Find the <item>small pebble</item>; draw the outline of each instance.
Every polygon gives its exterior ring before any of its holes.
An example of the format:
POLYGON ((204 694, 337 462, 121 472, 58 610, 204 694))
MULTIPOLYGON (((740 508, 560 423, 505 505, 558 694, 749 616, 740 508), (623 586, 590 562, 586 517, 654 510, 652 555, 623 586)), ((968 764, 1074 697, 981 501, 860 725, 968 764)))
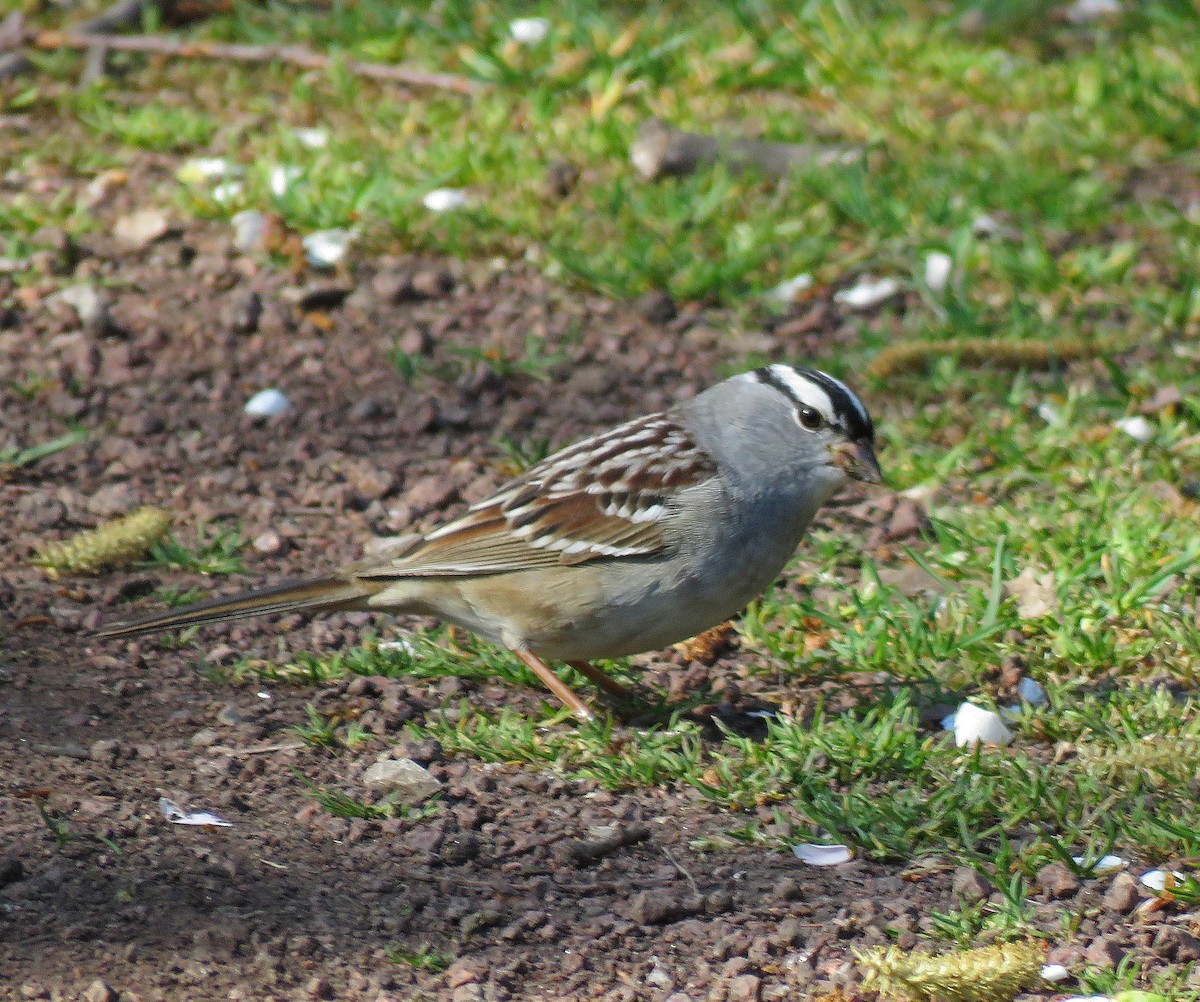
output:
POLYGON ((225 205, 236 201, 241 195, 243 191, 243 184, 239 181, 232 180, 222 182, 214 187, 211 193, 213 200, 219 204, 225 205))
POLYGON ((240 167, 223 158, 201 157, 187 160, 176 170, 176 178, 183 183, 197 186, 213 181, 228 177, 238 176, 241 172, 240 167))
POLYGON ((792 304, 799 295, 812 287, 814 283, 812 275, 808 273, 801 273, 781 283, 767 292, 767 298, 785 304, 792 304))
POLYGON ((113 226, 113 235, 117 240, 133 248, 141 248, 163 237, 170 229, 169 219, 165 212, 158 209, 149 208, 136 211, 119 218, 113 226))
POLYGON ((236 249, 244 253, 254 253, 263 247, 267 223, 266 216, 261 212, 254 210, 244 210, 234 215, 230 221, 234 231, 233 243, 236 249))
POLYGON ((302 244, 310 265, 319 268, 332 268, 344 257, 354 236, 353 231, 345 229, 331 229, 311 233, 303 239, 302 244))
POLYGON ((293 165, 276 165, 271 171, 269 178, 269 186, 272 193, 276 198, 282 198, 294 182, 300 179, 303 175, 302 169, 293 165))
POLYGON ((899 282, 892 278, 884 278, 877 280, 866 277, 851 287, 840 291, 833 296, 836 302, 853 310, 867 310, 879 305, 900 292, 899 282))
POLYGON ((299 127, 292 130, 292 135, 304 146, 311 149, 320 149, 328 145, 329 139, 329 133, 324 129, 308 127, 299 127))
POLYGON ((849 846, 837 844, 836 845, 808 844, 792 845, 792 850, 797 859, 809 865, 819 867, 839 865, 850 861, 854 856, 849 846))
POLYGON ((512 38, 519 43, 525 45, 534 45, 544 40, 549 32, 549 22, 543 18, 520 18, 512 21, 509 26, 509 31, 512 38))
POLYGON ((1153 440, 1155 433, 1153 425, 1143 416, 1137 415, 1117 420, 1116 426, 1136 441, 1143 444, 1153 440))
POLYGON ((257 393, 247 401, 244 407, 244 412, 248 415, 258 417, 268 417, 281 414, 291 406, 291 402, 283 392, 274 388, 268 388, 257 393))
POLYGON ((439 213, 462 208, 469 204, 465 192, 460 189, 452 189, 444 188, 431 190, 423 197, 422 202, 426 209, 439 213))
POLYGON ((965 702, 959 708, 952 719, 956 746, 963 747, 980 743, 1000 746, 1004 746, 1011 742, 1014 735, 1004 724, 999 715, 969 702, 965 702))
POLYGON ((941 293, 946 287, 952 272, 953 260, 948 254, 940 251, 933 251, 926 256, 924 266, 924 277, 926 285, 933 293, 941 293))

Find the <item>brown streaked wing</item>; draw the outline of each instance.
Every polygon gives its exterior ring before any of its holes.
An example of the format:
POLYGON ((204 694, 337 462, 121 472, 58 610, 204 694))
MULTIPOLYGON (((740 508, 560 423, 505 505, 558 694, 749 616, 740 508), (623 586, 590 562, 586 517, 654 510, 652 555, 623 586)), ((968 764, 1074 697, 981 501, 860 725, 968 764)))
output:
POLYGON ((689 433, 664 413, 632 421, 567 448, 531 468, 492 497, 473 506, 464 516, 433 531, 413 546, 356 571, 360 577, 449 576, 507 572, 616 557, 650 556, 663 547, 662 518, 672 493, 711 478, 717 470, 711 458, 701 450, 689 433))

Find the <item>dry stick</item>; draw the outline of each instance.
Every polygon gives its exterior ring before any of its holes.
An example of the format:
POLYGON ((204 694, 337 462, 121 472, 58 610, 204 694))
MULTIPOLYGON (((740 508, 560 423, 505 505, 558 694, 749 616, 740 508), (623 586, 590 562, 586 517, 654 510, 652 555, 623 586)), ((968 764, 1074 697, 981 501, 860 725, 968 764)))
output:
POLYGON ((695 172, 699 167, 720 162, 733 172, 754 168, 774 176, 785 176, 798 166, 813 164, 820 166, 858 161, 865 153, 861 147, 824 145, 812 143, 788 143, 716 137, 676 129, 655 118, 642 124, 630 151, 631 163, 648 181, 665 176, 684 176, 695 172))
POLYGON ((869 374, 877 378, 884 378, 898 373, 919 371, 932 360, 943 357, 955 357, 968 364, 992 364, 1008 368, 1043 367, 1057 363, 1097 357, 1108 352, 1125 349, 1113 339, 1092 339, 1064 336, 1046 341, 1023 340, 1013 341, 981 337, 941 340, 921 339, 895 344, 881 350, 868 367, 869 374))
MULTIPOLYGON (((191 42, 157 36, 126 36, 100 33, 84 34, 46 31, 33 36, 28 40, 34 47, 45 50, 84 49, 100 46, 110 51, 135 52, 184 58, 209 59, 256 63, 279 62, 305 69, 326 70, 340 62, 334 58, 300 46, 235 44, 208 42, 191 42)), ((350 73, 367 78, 399 83, 416 88, 440 89, 462 94, 475 94, 483 89, 479 83, 459 76, 429 72, 404 66, 348 60, 340 64, 350 73)))

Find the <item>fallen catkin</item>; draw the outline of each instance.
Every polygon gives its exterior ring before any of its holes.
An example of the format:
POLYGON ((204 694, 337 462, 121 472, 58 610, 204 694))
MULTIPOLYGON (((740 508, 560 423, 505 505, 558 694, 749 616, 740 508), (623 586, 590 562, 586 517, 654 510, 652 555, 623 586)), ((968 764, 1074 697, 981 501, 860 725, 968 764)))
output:
POLYGON ((127 564, 145 556, 152 545, 164 536, 170 526, 170 517, 164 510, 151 507, 144 507, 136 511, 60 542, 48 544, 39 550, 32 562, 43 568, 49 577, 56 578, 61 574, 95 574, 102 570, 127 564))
POLYGON ((1010 1002, 1022 990, 1038 983, 1045 956, 1044 946, 1037 941, 1025 940, 934 956, 902 951, 895 947, 875 949, 855 954, 864 972, 864 987, 877 991, 883 996, 915 1002, 1010 1002))
POLYGON ((1108 340, 1069 336, 1046 340, 1008 340, 983 337, 938 339, 919 339, 897 343, 881 350, 868 366, 868 373, 877 378, 885 378, 899 373, 919 371, 938 358, 952 357, 967 365, 990 364, 1006 368, 1042 368, 1058 363, 1098 357, 1121 348, 1108 340))

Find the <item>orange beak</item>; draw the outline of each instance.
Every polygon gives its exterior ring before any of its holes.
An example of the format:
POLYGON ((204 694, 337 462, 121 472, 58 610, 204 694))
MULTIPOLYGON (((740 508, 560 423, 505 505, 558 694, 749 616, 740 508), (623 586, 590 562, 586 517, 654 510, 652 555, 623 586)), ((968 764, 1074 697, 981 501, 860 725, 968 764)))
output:
POLYGON ((865 483, 878 484, 882 483, 882 474, 871 445, 866 441, 844 443, 833 448, 833 463, 851 478, 865 483))

